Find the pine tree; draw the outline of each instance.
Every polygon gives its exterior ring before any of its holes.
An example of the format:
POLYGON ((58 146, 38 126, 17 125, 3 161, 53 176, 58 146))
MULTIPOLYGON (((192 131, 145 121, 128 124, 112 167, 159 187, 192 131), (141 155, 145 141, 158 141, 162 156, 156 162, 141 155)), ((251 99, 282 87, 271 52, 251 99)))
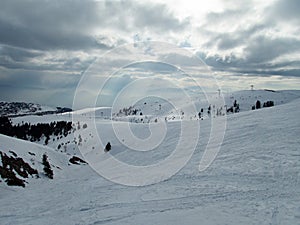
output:
POLYGON ((260 109, 261 107, 261 102, 258 100, 257 99, 256 105, 256 109, 260 109))
POLYGON ((105 148, 105 152, 107 152, 111 150, 111 146, 110 142, 108 142, 105 148))
POLYGON ((44 170, 45 174, 48 178, 53 179, 53 170, 51 168, 50 164, 48 160, 48 156, 45 154, 43 154, 42 163, 44 166, 44 170))

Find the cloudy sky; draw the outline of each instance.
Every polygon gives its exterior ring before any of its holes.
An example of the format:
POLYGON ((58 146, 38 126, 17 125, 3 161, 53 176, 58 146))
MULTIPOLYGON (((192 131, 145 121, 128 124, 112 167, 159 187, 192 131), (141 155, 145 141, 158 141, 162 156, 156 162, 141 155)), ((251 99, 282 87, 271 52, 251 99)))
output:
MULTIPOLYGON (((124 45, 138 42, 157 41, 171 44, 187 50, 192 54, 202 59, 209 67, 223 90, 230 91, 241 89, 248 89, 252 83, 257 88, 284 89, 300 89, 300 0, 271 0, 259 1, 215 0, 205 1, 173 0, 117 1, 113 0, 103 1, 68 1, 56 0, 50 1, 30 0, 2 0, 0 12, 0 74, 1 100, 12 101, 29 101, 53 106, 58 105, 72 106, 74 92, 82 76, 97 58, 107 52, 124 45)), ((130 81, 131 75, 127 70, 124 78, 130 81)), ((143 64, 136 67, 140 70, 143 64)), ((153 72, 157 69, 154 65, 153 72)), ((158 68, 163 67, 159 63, 158 68)), ((125 59, 119 58, 120 62, 125 59)))

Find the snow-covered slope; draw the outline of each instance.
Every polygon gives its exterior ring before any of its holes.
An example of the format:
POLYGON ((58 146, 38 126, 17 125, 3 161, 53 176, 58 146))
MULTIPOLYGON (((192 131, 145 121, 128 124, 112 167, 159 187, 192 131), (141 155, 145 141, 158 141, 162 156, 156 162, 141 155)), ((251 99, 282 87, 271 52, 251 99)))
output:
MULTIPOLYGON (((12 156, 21 158, 27 163, 34 169, 38 170, 39 173, 39 177, 43 178, 44 176, 42 161, 42 158, 45 153, 48 157, 48 160, 50 164, 55 176, 59 175, 62 171, 68 164, 68 158, 66 155, 59 153, 55 151, 51 148, 27 141, 22 140, 6 136, 0 134, 0 151, 8 156, 12 156)), ((29 180, 26 180, 29 184, 36 181, 29 176, 29 180)), ((4 185, 3 181, 1 185, 4 185)))
POLYGON ((153 122, 158 119, 171 121, 184 120, 195 120, 199 119, 198 113, 203 109, 201 116, 204 119, 210 116, 216 116, 218 110, 220 110, 220 114, 225 114, 227 109, 233 106, 235 100, 239 106, 239 111, 250 111, 255 103, 259 100, 263 108, 263 103, 269 101, 273 101, 275 105, 285 104, 294 100, 300 97, 300 91, 294 90, 275 91, 269 90, 245 90, 229 93, 222 93, 222 96, 217 93, 208 93, 205 95, 200 93, 199 96, 194 96, 188 99, 185 98, 181 99, 163 99, 153 96, 142 99, 134 104, 131 108, 127 108, 127 111, 131 112, 136 109, 138 113, 135 115, 129 114, 130 116, 125 115, 124 109, 113 109, 114 113, 114 119, 119 121, 142 122, 142 123, 153 122), (211 108, 209 116, 207 113, 209 105, 211 108))
POLYGON ((0 102, 0 114, 1 116, 16 115, 24 115, 28 114, 39 113, 49 111, 54 111, 57 109, 52 109, 54 108, 46 106, 42 106, 38 104, 31 103, 17 102, 0 102))
MULTIPOLYGON (((138 224, 266 224, 299 224, 300 218, 300 153, 299 146, 300 122, 299 118, 300 104, 300 98, 291 102, 291 98, 289 103, 253 111, 246 111, 231 115, 227 117, 227 127, 224 140, 217 158, 207 170, 199 172, 198 168, 200 160, 209 138, 210 124, 209 119, 201 121, 200 140, 191 159, 181 171, 166 181, 149 186, 137 187, 130 187, 116 184, 104 179, 88 166, 65 167, 53 181, 43 180, 36 185, 31 183, 26 189, 1 186, 0 224, 138 224)), ((120 160, 135 165, 151 164, 163 159, 172 152, 177 143, 176 134, 180 135, 180 122, 167 123, 166 141, 152 151, 144 152, 133 151, 126 147, 126 139, 117 140, 114 136, 110 122, 99 119, 96 123, 97 130, 104 141, 111 141, 113 147, 110 153, 120 160)), ((6 151, 11 149, 20 154, 24 154, 31 149, 37 153, 47 149, 34 145, 27 146, 25 142, 19 142, 2 136, 0 140, 6 151), (23 153, 24 148, 28 150, 23 153)), ((148 136, 149 130, 146 124, 132 124, 131 129, 134 134, 142 139, 148 136)), ((87 137, 85 147, 101 151, 100 146, 95 146, 95 137, 90 136, 90 125, 83 132, 87 137)), ((216 124, 220 118, 216 117, 216 124)), ((197 121, 190 121, 191 125, 197 121)), ((58 156, 55 152, 53 157, 58 156)), ((121 124, 126 124, 121 122, 115 122, 121 124)))
POLYGON ((300 91, 294 90, 273 91, 271 90, 242 90, 244 91, 239 91, 231 93, 224 93, 225 101, 227 105, 232 105, 234 100, 238 100, 237 101, 240 105, 241 112, 242 111, 246 111, 251 110, 251 108, 256 102, 258 100, 262 103, 266 102, 267 101, 274 101, 274 105, 279 105, 287 103, 292 101, 300 97, 300 91))
POLYGON ((65 113, 62 115, 79 115, 87 117, 93 117, 105 119, 110 119, 111 117, 111 107, 97 107, 95 108, 88 108, 75 111, 69 113, 65 113))

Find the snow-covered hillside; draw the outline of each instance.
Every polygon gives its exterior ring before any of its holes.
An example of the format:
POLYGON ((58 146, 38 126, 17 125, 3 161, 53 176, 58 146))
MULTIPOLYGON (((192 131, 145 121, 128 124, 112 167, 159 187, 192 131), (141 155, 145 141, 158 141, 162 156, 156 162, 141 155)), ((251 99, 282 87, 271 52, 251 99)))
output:
POLYGON ((241 111, 246 111, 251 110, 251 107, 255 104, 257 100, 261 101, 262 103, 268 101, 274 101, 274 105, 279 105, 287 103, 296 99, 300 97, 300 91, 292 90, 293 91, 285 90, 281 91, 265 90, 242 90, 244 91, 239 91, 231 93, 224 93, 226 105, 231 105, 235 99, 239 102, 241 111))
MULTIPOLYGON (((132 187, 116 184, 103 178, 89 166, 68 165, 68 161, 71 156, 54 150, 58 142, 48 143, 51 148, 0 135, 0 149, 8 154, 12 151, 41 170, 42 154, 47 153, 50 162, 54 167, 55 179, 30 179, 26 188, 10 187, 0 182, 1 193, 0 224, 150 224, 274 224, 300 224, 300 155, 299 146, 300 122, 299 117, 300 105, 299 92, 281 92, 251 91, 232 94, 241 106, 241 113, 227 115, 227 127, 220 151, 210 167, 199 173, 199 163, 210 135, 211 124, 210 119, 201 120, 200 138, 194 154, 183 169, 169 179, 149 186, 132 187), (248 106, 255 103, 258 97, 261 101, 274 100, 276 106, 252 111, 248 106)), ((92 127, 89 123, 85 129, 78 129, 75 133, 60 140, 65 142, 82 135, 81 146, 89 152, 95 152, 95 160, 104 163, 108 156, 112 155, 120 161, 139 166, 152 164, 162 160, 171 154, 177 144, 181 125, 179 120, 166 124, 166 134, 161 144, 148 151, 133 151, 127 147, 133 145, 126 136, 120 139, 115 136, 111 121, 96 117, 96 129, 103 142, 111 141, 112 150, 104 156, 102 147, 97 145, 96 137, 91 135, 92 127)), ((129 125, 132 133, 143 140, 150 135, 148 124, 134 123, 129 125)), ((49 115, 41 117, 27 117, 33 121, 50 121, 49 115)), ((60 115, 58 119, 70 120, 69 115, 60 115)), ((113 175, 122 177, 128 175, 125 171, 113 175)), ((114 121, 115 125, 126 126, 123 121, 114 121)), ((86 117, 79 114, 78 119, 90 120, 86 117)), ((189 126, 193 126, 199 121, 191 120, 189 126)), ((106 164, 111 171, 118 171, 110 165, 106 164)), ((215 117, 216 124, 224 117, 215 117)), ((151 111, 148 107, 147 114, 152 115, 151 111)), ((229 102, 234 100, 228 96, 229 102)), ((162 175, 167 171, 159 171, 162 175)), ((187 143, 193 140, 186 140, 187 143)))
POLYGON ((279 105, 287 103, 300 97, 300 91, 283 91, 261 90, 244 90, 231 93, 221 93, 223 94, 215 93, 199 94, 199 96, 194 96, 189 99, 178 99, 180 98, 172 99, 163 99, 156 97, 147 97, 137 102, 132 106, 128 106, 122 109, 114 108, 112 109, 113 113, 113 119, 121 121, 140 122, 144 123, 153 122, 159 119, 171 121, 184 120, 195 120, 199 119, 199 111, 201 114, 201 118, 205 119, 210 116, 223 115, 227 113, 226 110, 233 106, 235 100, 239 107, 239 112, 251 110, 258 100, 260 101, 263 108, 263 103, 269 101, 273 101, 275 105, 279 105), (210 106, 210 115, 207 113, 210 106))
MULTIPOLYGON (((109 107, 98 107, 96 108, 90 108, 79 110, 72 112, 71 113, 71 114, 75 114, 85 116, 89 116, 105 118, 107 117, 110 118, 111 116, 111 108, 109 107)), ((69 113, 64 113, 67 114, 69 113)))
POLYGON ((54 109, 51 107, 46 106, 42 106, 38 104, 31 103, 17 102, 10 102, 12 103, 6 102, 0 102, 0 114, 1 116, 6 115, 6 116, 17 115, 22 115, 40 113, 50 111, 56 111, 56 109, 54 109))
MULTIPOLYGON (((0 149, 2 157, 2 161, 1 166, 3 171, 4 167, 3 157, 7 156, 13 160, 18 158, 19 160, 22 159, 26 163, 28 163, 30 167, 38 172, 35 176, 28 176, 28 178, 24 179, 24 177, 20 177, 18 173, 13 168, 12 170, 16 175, 20 179, 25 181, 26 185, 32 182, 37 178, 41 178, 42 179, 46 177, 44 171, 44 166, 42 162, 43 155, 46 155, 48 158, 48 162, 50 163, 51 169, 54 172, 54 176, 59 175, 64 167, 65 168, 68 163, 68 159, 66 155, 58 153, 51 148, 47 147, 37 144, 22 140, 10 137, 5 136, 0 134, 0 142, 1 144, 0 149)), ((2 189, 5 185, 4 182, 7 179, 2 179, 1 185, 2 189)), ((24 167, 21 166, 21 171, 24 171, 24 167)))

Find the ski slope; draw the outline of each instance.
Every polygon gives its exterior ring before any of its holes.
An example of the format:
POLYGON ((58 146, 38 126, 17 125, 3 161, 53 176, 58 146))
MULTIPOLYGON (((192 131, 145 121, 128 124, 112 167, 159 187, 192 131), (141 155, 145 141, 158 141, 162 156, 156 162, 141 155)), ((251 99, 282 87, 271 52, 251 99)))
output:
MULTIPOLYGON (((120 224, 124 225, 139 224, 149 225, 156 224, 238 224, 263 224, 267 225, 288 224, 300 224, 300 142, 299 138, 300 130, 299 112, 300 108, 300 99, 295 95, 287 94, 281 105, 277 104, 273 107, 252 111, 245 111, 227 116, 227 128, 221 149, 216 158, 209 168, 199 173, 198 167, 209 137, 211 125, 208 119, 200 122, 200 140, 192 157, 183 169, 169 179, 152 185, 137 187, 131 187, 117 184, 105 179, 98 174, 89 166, 78 165, 70 166, 64 163, 63 154, 53 151, 49 148, 3 136, 0 136, 1 149, 5 151, 12 150, 18 154, 26 156, 28 151, 33 151, 41 156, 46 150, 50 158, 62 168, 54 180, 40 179, 30 181, 26 188, 7 187, 1 184, 0 224, 120 224)), ((121 161, 138 166, 152 164, 160 161, 170 155, 177 143, 180 132, 180 121, 167 123, 167 131, 162 144, 149 151, 142 152, 129 149, 126 145, 131 146, 130 140, 124 137, 119 140, 113 133, 112 122, 96 118, 96 127, 104 143, 109 140, 112 144, 112 149, 109 153, 121 161)), ((100 146, 96 146, 95 138, 90 136, 90 126, 80 134, 85 135, 83 145, 88 151, 98 153, 100 159, 102 150, 100 146)), ((149 126, 145 124, 131 124, 130 128, 137 137, 144 138, 149 137, 149 126)), ((123 121, 113 121, 116 125, 125 126, 123 121)), ((188 121, 192 126, 198 121, 188 121)), ((126 174, 119 173, 115 176, 125 176, 126 174)), ((215 123, 221 118, 215 117, 215 123)), ((264 96, 267 101, 269 96, 264 96)))
POLYGON ((225 109, 230 108, 235 100, 236 100, 239 105, 240 112, 246 111, 250 111, 258 99, 261 103, 262 106, 264 102, 270 101, 274 102, 275 106, 288 103, 300 97, 300 91, 294 90, 283 90, 279 91, 265 90, 241 90, 243 91, 231 92, 233 93, 225 92, 220 94, 218 93, 201 93, 197 96, 194 95, 189 98, 177 96, 176 98, 164 99, 154 96, 150 96, 140 100, 131 105, 124 105, 123 107, 115 105, 111 107, 99 107, 82 109, 69 113, 65 113, 59 116, 65 116, 66 119, 71 117, 73 115, 89 118, 93 118, 128 122, 139 123, 152 123, 161 120, 173 121, 192 120, 198 120, 199 118, 198 114, 203 108, 202 118, 206 119, 209 117, 207 113, 209 105, 211 108, 211 116, 215 116, 218 108, 219 110, 222 106, 222 114, 226 113, 225 109), (131 114, 128 115, 122 110, 131 108, 131 114), (132 115, 132 110, 137 110, 136 115, 132 115))
MULTIPOLYGON (((15 154, 29 164, 33 168, 38 170, 42 178, 45 176, 41 173, 43 172, 42 158, 43 154, 46 154, 53 170, 55 175, 59 175, 62 171, 68 164, 68 157, 64 154, 60 153, 56 151, 52 148, 38 144, 10 137, 0 134, 0 151, 4 153, 9 156, 13 156, 15 154)), ((35 179, 29 177, 28 183, 34 182, 35 179)), ((4 182, 1 182, 2 187, 4 184, 4 182)))

